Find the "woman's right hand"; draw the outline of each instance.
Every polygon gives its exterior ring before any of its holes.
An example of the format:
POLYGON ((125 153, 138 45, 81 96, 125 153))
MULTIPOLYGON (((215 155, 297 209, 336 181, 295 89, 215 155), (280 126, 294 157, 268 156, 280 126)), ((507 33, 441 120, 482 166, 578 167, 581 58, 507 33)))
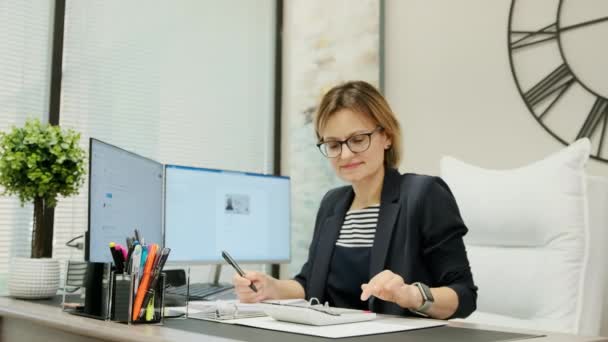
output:
POLYGON ((243 278, 239 274, 235 274, 233 278, 233 283, 235 287, 235 291, 240 301, 244 303, 256 303, 268 299, 277 299, 277 279, 274 278, 264 273, 254 271, 250 271, 245 273, 243 278), (257 290, 257 292, 255 292, 248 286, 253 283, 257 290))

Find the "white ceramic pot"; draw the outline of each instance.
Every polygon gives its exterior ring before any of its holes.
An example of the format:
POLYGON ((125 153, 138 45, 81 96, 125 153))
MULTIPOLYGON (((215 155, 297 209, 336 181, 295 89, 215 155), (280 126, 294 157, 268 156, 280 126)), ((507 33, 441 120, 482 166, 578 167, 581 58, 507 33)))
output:
POLYGON ((37 299, 48 298, 56 295, 59 287, 60 271, 59 261, 47 258, 36 259, 15 257, 11 259, 11 268, 8 278, 8 289, 9 295, 16 298, 29 299, 37 299))

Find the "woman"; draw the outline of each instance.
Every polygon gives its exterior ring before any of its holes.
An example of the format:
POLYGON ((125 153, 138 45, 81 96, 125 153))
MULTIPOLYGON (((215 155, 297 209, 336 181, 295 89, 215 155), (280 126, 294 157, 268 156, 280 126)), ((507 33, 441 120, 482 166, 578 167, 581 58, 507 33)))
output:
POLYGON ((399 124, 386 101, 374 87, 362 81, 347 82, 332 89, 322 99, 314 122, 320 151, 327 157, 338 176, 352 185, 331 190, 323 197, 317 216, 308 258, 301 271, 293 280, 279 280, 258 272, 247 272, 243 278, 237 275, 233 279, 237 295, 242 302, 256 302, 268 299, 308 298, 314 297, 333 306, 372 310, 379 313, 405 315, 417 314, 440 319, 469 316, 476 308, 477 288, 474 284, 462 238, 467 232, 456 203, 447 185, 440 178, 413 174, 400 175, 397 170, 401 153, 401 141, 399 124), (248 286, 252 283, 258 288, 256 293, 248 286))

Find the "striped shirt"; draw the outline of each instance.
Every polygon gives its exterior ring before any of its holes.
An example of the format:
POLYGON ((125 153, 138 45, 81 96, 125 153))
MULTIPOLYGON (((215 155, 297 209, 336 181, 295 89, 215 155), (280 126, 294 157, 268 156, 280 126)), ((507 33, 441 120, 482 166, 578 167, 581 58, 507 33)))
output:
POLYGON ((350 248, 355 247, 372 247, 376 230, 380 205, 376 205, 362 209, 347 211, 336 245, 338 246, 350 248))

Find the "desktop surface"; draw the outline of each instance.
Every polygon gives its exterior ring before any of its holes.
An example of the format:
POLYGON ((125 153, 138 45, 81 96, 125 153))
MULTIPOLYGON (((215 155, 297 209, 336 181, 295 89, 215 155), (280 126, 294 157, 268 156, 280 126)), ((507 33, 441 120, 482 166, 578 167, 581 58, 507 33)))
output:
POLYGON ((222 263, 221 250, 227 250, 237 262, 260 263, 272 263, 288 261, 290 257, 290 187, 289 178, 250 173, 169 165, 165 165, 165 245, 173 249, 168 262, 189 263, 222 263))
MULTIPOLYGON (((469 342, 508 341, 528 339, 537 337, 538 335, 515 333, 443 326, 439 327, 373 335, 339 338, 340 342, 363 341, 374 341, 380 339, 384 342, 400 342, 404 341, 413 342, 458 341, 469 342)), ((222 323, 207 321, 187 319, 166 321, 164 325, 171 328, 232 339, 255 342, 280 341, 300 342, 319 341, 335 341, 336 339, 297 334, 222 323)))
MULTIPOLYGON (((2 324, 0 331, 0 339, 14 337, 21 339, 33 336, 43 336, 49 341, 65 341, 69 334, 70 341, 111 341, 120 340, 137 342, 178 341, 184 342, 197 341, 278 341, 287 340, 291 342, 310 341, 336 341, 331 339, 272 331, 247 327, 189 319, 166 319, 163 325, 148 325, 144 324, 131 326, 124 324, 99 321, 65 313, 58 307, 60 300, 23 301, 0 296, 0 317, 2 324)), ((603 337, 587 337, 556 333, 546 333, 546 337, 533 333, 522 333, 517 329, 489 327, 464 322, 448 322, 449 326, 444 327, 385 334, 340 339, 340 341, 405 341, 493 341, 520 340, 540 336, 529 341, 575 342, 606 341, 603 337)))
MULTIPOLYGON (((343 342, 358 341, 371 341, 381 338, 383 342, 402 341, 414 342, 423 341, 427 342, 442 341, 461 341, 474 342, 523 340, 542 336, 538 335, 465 328, 444 327, 439 327, 373 335, 342 338, 338 339, 343 342)), ((276 331, 223 323, 193 319, 165 319, 163 325, 169 328, 195 333, 236 340, 256 342, 279 341, 302 342, 315 341, 334 341, 335 339, 276 331)), ((53 307, 58 307, 61 302, 61 297, 57 296, 51 299, 34 302, 53 307)))

